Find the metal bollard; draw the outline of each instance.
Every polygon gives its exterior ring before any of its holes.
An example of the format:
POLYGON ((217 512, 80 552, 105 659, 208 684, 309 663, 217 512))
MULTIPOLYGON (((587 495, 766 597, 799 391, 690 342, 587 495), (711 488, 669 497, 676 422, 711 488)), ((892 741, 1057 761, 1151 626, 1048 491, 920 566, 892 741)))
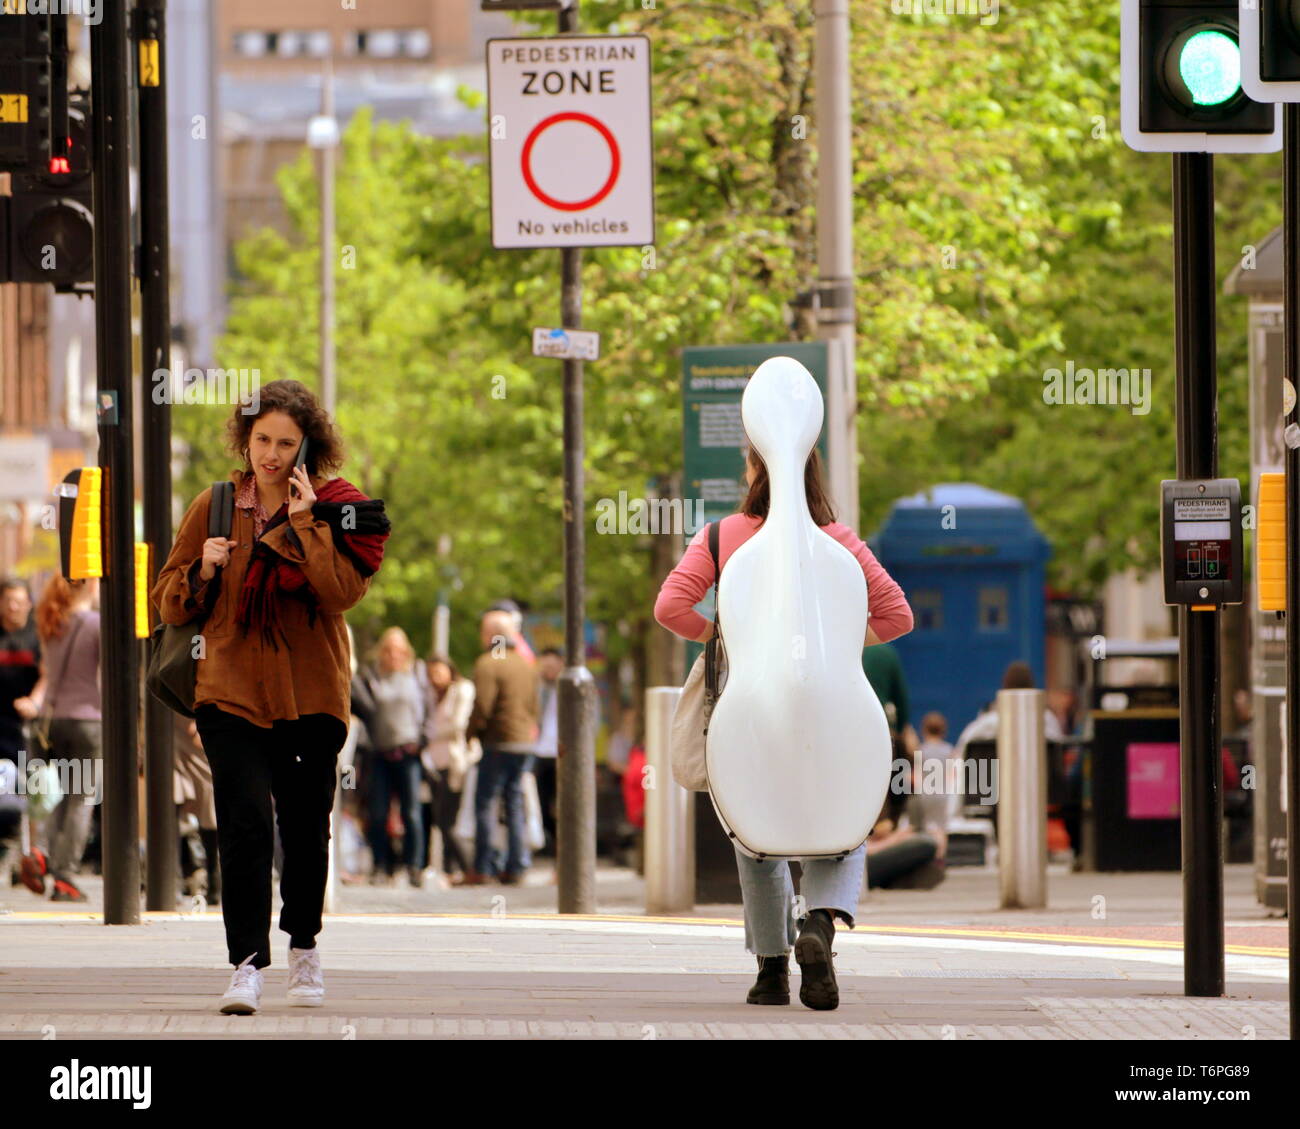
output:
POLYGON ((1044 715, 1044 693, 1040 690, 1000 690, 997 696, 998 801, 997 810, 1000 900, 1002 908, 1044 908, 1047 903, 1047 854, 1046 821, 1047 791, 1044 715))
POLYGON ((694 795, 677 784, 672 775, 670 742, 671 720, 681 691, 680 687, 655 687, 646 689, 645 728, 646 744, 644 858, 646 909, 647 914, 666 914, 694 909, 695 872, 694 795))

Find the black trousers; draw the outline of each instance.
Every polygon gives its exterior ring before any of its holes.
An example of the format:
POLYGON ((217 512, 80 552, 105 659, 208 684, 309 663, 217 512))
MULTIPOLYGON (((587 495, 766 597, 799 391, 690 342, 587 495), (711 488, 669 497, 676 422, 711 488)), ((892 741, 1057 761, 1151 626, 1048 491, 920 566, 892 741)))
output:
POLYGON ((461 805, 462 791, 450 791, 444 772, 434 786, 434 797, 433 804, 434 824, 440 830, 443 851, 442 862, 444 873, 450 875, 456 870, 468 874, 473 867, 453 834, 453 829, 461 805))
POLYGON ((230 962, 237 965, 251 955, 257 968, 270 966, 271 885, 275 827, 278 823, 283 856, 280 890, 283 904, 279 924, 295 948, 312 948, 322 925, 321 917, 328 870, 329 824, 337 777, 336 759, 348 733, 341 720, 325 714, 308 715, 292 721, 277 721, 267 730, 210 705, 197 710, 196 723, 213 776, 222 885, 222 909, 230 962))
POLYGON ((557 831, 555 815, 555 806, 557 787, 557 758, 539 756, 534 759, 533 772, 538 791, 543 825, 547 841, 545 850, 552 854, 556 851, 557 831))

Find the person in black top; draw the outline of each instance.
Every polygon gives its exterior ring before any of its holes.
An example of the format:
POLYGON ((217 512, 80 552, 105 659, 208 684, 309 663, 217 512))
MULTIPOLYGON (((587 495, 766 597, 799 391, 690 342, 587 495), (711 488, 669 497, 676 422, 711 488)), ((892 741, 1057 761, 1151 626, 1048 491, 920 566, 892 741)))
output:
POLYGON ((13 760, 18 751, 24 748, 23 723, 35 717, 37 712, 32 697, 40 678, 41 649, 35 626, 31 621, 31 600, 25 583, 16 579, 7 579, 0 583, 0 755, 13 760))
POLYGON ((20 753, 26 745, 23 729, 24 722, 35 717, 38 712, 32 697, 40 681, 41 648, 35 627, 31 620, 32 603, 25 583, 16 579, 5 579, 0 584, 0 879, 6 879, 16 854, 15 843, 20 833, 24 801, 16 786, 19 772, 26 769, 20 762, 20 753))

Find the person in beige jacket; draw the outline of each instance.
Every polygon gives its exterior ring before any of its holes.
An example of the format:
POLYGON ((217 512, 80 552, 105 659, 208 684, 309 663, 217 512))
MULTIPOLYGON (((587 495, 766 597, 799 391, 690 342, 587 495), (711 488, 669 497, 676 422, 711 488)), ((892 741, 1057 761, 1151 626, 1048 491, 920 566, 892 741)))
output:
POLYGON ((520 654, 515 646, 513 625, 507 612, 492 610, 481 619, 480 638, 483 649, 474 666, 475 699, 468 728, 468 737, 479 737, 484 751, 478 767, 475 795, 475 855, 473 868, 460 880, 463 885, 482 885, 495 876, 505 885, 517 885, 532 862, 525 834, 523 779, 531 768, 538 731, 538 677, 535 667, 520 654), (495 798, 503 793, 507 819, 508 849, 503 868, 491 841, 491 814, 495 798))
POLYGON ((481 745, 477 738, 470 740, 466 735, 475 699, 475 684, 460 674, 453 660, 443 655, 432 655, 426 665, 429 688, 429 700, 424 729, 424 746, 421 753, 422 763, 430 778, 434 779, 433 822, 442 837, 442 868, 449 879, 456 871, 466 875, 473 869, 453 832, 468 769, 481 758, 481 745))

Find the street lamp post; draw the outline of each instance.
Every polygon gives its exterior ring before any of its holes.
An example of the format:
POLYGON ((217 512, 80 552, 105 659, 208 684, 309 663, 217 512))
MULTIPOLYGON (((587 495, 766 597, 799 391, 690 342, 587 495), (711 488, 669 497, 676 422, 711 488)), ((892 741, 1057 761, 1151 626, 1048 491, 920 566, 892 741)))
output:
POLYGON ((332 59, 327 59, 322 78, 321 112, 309 124, 308 145, 320 152, 319 168, 321 223, 320 242, 320 385, 323 404, 327 412, 333 415, 336 399, 334 328, 335 304, 334 251, 336 222, 335 213, 335 180, 336 150, 339 143, 339 128, 334 112, 334 83, 332 59))

